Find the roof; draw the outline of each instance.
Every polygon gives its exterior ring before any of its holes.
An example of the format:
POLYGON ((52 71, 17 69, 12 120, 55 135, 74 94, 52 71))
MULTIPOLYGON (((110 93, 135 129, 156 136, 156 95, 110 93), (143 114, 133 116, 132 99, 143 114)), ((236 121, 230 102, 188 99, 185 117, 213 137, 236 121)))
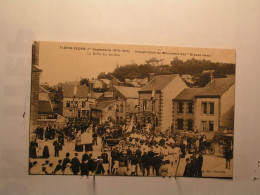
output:
POLYGON ((38 107, 38 113, 46 114, 53 113, 53 111, 52 106, 50 101, 45 101, 39 100, 38 107))
POLYGON ((103 93, 99 93, 93 92, 95 93, 91 93, 90 96, 91 99, 98 99, 101 95, 102 97, 103 93))
POLYGON ((63 97, 66 98, 70 97, 74 97, 74 89, 76 86, 76 93, 75 97, 82 98, 86 98, 88 97, 89 89, 87 86, 83 85, 68 85, 64 84, 66 85, 62 85, 63 97))
POLYGON ((113 86, 114 88, 118 90, 121 94, 127 98, 139 98, 139 96, 138 92, 140 89, 141 88, 133 87, 117 86, 113 86))
POLYGON ((92 109, 101 110, 102 110, 114 103, 116 101, 104 101, 102 102, 98 102, 96 103, 92 106, 91 107, 92 109))
POLYGON ((102 81, 107 85, 109 85, 111 81, 107 79, 99 79, 102 81))
POLYGON ((190 100, 194 98, 194 96, 200 92, 202 88, 185 88, 187 89, 183 89, 176 97, 176 98, 173 99, 175 100, 190 100))
POLYGON ((205 89, 204 93, 217 94, 221 95, 226 91, 227 91, 231 86, 235 84, 235 77, 229 77, 227 78, 218 78, 214 80, 214 81, 207 84, 204 89, 205 89))
POLYGON ((46 89, 41 86, 39 88, 39 100, 46 101, 50 101, 50 97, 49 96, 50 92, 46 90, 46 89))
POLYGON ((48 90, 41 86, 39 86, 39 93, 48 93, 49 95, 50 92, 48 90))
POLYGON ((145 91, 160 90, 164 89, 168 84, 169 83, 175 78, 176 78, 177 74, 173 74, 169 75, 158 75, 153 78, 155 79, 153 79, 146 85, 139 90, 140 91, 145 91))
POLYGON ((220 96, 228 90, 235 82, 235 78, 234 77, 231 77, 227 78, 218 78, 214 80, 215 81, 209 83, 203 88, 187 88, 181 91, 177 97, 173 100, 190 100, 194 97, 215 96, 220 96))

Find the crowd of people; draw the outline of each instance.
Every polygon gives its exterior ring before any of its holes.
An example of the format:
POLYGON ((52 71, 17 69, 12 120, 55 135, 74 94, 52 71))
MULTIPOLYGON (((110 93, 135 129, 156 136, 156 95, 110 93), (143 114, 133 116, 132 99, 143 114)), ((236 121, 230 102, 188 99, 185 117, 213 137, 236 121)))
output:
MULTIPOLYGON (((185 169, 183 175, 187 177, 202 177, 203 155, 200 150, 200 145, 207 140, 205 135, 188 136, 184 135, 167 134, 150 132, 143 128, 133 126, 130 132, 126 125, 121 125, 115 126, 111 123, 107 122, 103 124, 96 124, 90 121, 77 119, 77 121, 69 120, 66 126, 62 128, 57 127, 54 125, 49 125, 44 128, 40 127, 36 129, 36 138, 30 142, 30 174, 64 174, 85 175, 87 176, 95 174, 109 175, 148 176, 175 176, 180 160, 186 161, 185 169), (92 130, 92 147, 78 150, 76 143, 79 136, 86 132, 90 127, 92 130), (64 145, 69 143, 75 144, 75 149, 68 151, 63 151, 64 159, 60 158, 60 153, 63 149, 64 145), (93 147, 101 149, 93 152, 93 147), (46 159, 40 163, 36 159, 46 159), (53 160, 48 159, 52 156, 56 158, 53 160), (41 147, 37 142, 42 142, 41 147), (112 138, 113 142, 109 142, 112 138), (51 155, 50 149, 53 151, 51 155)), ((225 152, 226 157, 231 153, 225 152)), ((227 167, 230 166, 227 159, 227 167)))

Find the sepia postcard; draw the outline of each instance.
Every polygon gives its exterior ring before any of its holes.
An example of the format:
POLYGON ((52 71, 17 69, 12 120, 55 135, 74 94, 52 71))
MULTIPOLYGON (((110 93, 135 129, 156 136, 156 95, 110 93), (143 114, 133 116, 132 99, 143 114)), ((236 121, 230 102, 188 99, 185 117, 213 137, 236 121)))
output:
POLYGON ((235 101, 235 82, 236 54, 234 49, 219 49, 159 46, 131 45, 86 43, 50 42, 41 41, 33 43, 32 52, 31 95, 30 108, 29 175, 67 175, 90 176, 96 175, 117 176, 123 176, 196 177, 233 178, 234 113, 235 101))

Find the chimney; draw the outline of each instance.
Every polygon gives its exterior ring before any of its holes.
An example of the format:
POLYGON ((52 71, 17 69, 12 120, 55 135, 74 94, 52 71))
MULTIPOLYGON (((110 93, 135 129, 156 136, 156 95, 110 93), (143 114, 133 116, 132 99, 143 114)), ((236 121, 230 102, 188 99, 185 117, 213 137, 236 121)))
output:
POLYGON ((215 79, 213 75, 213 72, 211 72, 210 77, 210 81, 211 83, 214 82, 215 79))
POLYGON ((149 82, 153 79, 155 74, 153 73, 149 73, 148 76, 148 82, 149 82))

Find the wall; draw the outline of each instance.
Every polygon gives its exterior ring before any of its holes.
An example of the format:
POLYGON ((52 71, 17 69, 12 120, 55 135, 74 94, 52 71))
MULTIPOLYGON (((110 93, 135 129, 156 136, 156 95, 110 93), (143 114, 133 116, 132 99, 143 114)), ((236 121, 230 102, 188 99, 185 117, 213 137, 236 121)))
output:
POLYGON ((185 83, 180 77, 181 76, 176 76, 162 91, 162 127, 162 131, 166 131, 165 130, 170 128, 172 123, 172 101, 183 89, 188 87, 185 83))
POLYGON ((184 119, 183 130, 188 130, 188 124, 187 120, 193 120, 193 126, 192 130, 196 130, 193 128, 195 128, 194 111, 194 104, 193 104, 192 109, 192 113, 189 113, 188 110, 189 103, 193 103, 194 102, 192 100, 188 101, 175 101, 177 100, 173 101, 172 110, 172 118, 173 130, 176 131, 178 130, 178 126, 177 119, 184 119), (178 103, 183 103, 183 113, 178 113, 178 103))
POLYGON ((260 67, 259 38, 260 4, 259 0, 215 0, 207 1, 203 0, 163 1, 140 1, 136 0, 126 1, 112 0, 108 1, 100 0, 77 1, 65 0, 61 2, 41 0, 35 1, 11 1, 3 0, 0 4, 1 31, 0 44, 0 105, 1 109, 0 116, 1 129, 0 146, 1 161, 0 166, 0 194, 27 194, 31 195, 55 194, 59 195, 76 194, 116 195, 121 194, 132 195, 147 194, 151 195, 166 194, 199 194, 203 195, 232 194, 260 194, 260 180, 253 181, 259 158, 260 138, 259 129, 260 103, 259 77, 260 67), (215 48, 237 48, 236 94, 234 164, 234 180, 217 179, 178 178, 108 177, 95 177, 95 186, 92 178, 85 178, 70 176, 28 176, 28 135, 30 106, 31 44, 35 40, 64 41, 133 44, 181 46, 215 48))
POLYGON ((234 129, 234 119, 232 119, 234 115, 235 96, 235 85, 234 85, 230 87, 221 97, 220 114, 221 112, 220 122, 220 126, 224 128, 234 129))
POLYGON ((82 110, 85 110, 87 112, 88 109, 89 111, 88 104, 86 101, 86 98, 74 98, 74 101, 78 101, 78 106, 74 108, 72 103, 71 103, 73 100, 73 98, 63 98, 63 107, 62 112, 63 110, 62 115, 65 117, 69 117, 78 116, 78 111, 80 111, 82 115, 82 110), (66 107, 67 100, 68 101, 70 101, 70 107, 66 107), (85 107, 82 107, 82 101, 86 102, 85 103, 85 107))
POLYGON ((219 129, 219 115, 220 113, 219 98, 196 98, 194 109, 195 111, 195 124, 193 125, 197 126, 199 131, 203 131, 203 130, 202 126, 201 121, 206 121, 207 124, 209 120, 214 122, 214 132, 217 132, 219 129), (214 103, 214 113, 213 115, 209 114, 209 104, 207 104, 207 114, 203 114, 202 107, 202 102, 208 103, 210 102, 214 103))

